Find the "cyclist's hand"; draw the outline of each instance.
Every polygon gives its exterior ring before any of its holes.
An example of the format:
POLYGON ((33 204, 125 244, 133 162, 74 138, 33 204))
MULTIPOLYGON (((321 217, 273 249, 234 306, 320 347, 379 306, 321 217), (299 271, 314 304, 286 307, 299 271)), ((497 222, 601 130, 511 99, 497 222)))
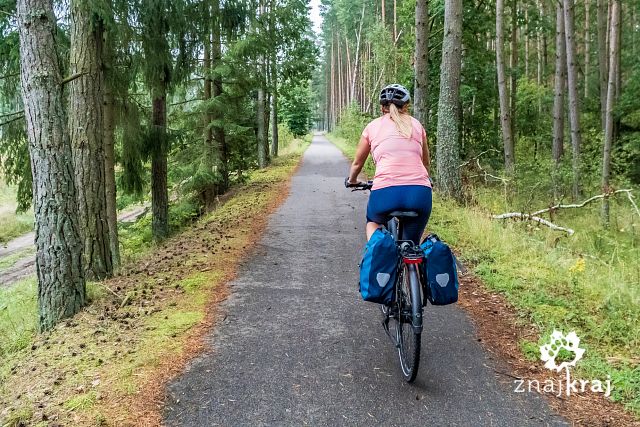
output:
POLYGON ((348 188, 355 187, 363 184, 363 183, 359 181, 355 182, 351 182, 349 179, 349 177, 346 177, 344 181, 345 187, 348 188))

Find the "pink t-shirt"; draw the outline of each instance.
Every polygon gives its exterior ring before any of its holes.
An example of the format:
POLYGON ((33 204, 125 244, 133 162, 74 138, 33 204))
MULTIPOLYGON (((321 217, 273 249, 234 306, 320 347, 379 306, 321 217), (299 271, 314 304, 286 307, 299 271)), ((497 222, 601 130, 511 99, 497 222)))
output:
POLYGON ((426 132, 418 120, 412 117, 413 132, 410 139, 401 135, 389 114, 385 114, 369 123, 364 130, 362 135, 370 145, 370 151, 376 166, 374 181, 372 190, 393 186, 404 185, 414 185, 431 186, 426 169, 422 161, 422 142, 426 136, 426 132))

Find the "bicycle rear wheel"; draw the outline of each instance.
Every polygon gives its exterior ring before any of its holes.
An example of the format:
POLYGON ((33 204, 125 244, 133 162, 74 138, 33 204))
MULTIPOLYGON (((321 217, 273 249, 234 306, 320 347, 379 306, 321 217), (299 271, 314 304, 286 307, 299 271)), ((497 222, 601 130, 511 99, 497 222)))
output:
POLYGON ((395 324, 396 328, 396 338, 398 345, 398 353, 400 364, 404 379, 408 382, 414 381, 417 375, 419 366, 421 346, 421 328, 417 332, 413 325, 416 324, 422 325, 421 312, 421 303, 418 310, 414 310, 414 306, 421 296, 412 295, 412 288, 411 284, 412 280, 417 280, 415 267, 404 264, 402 268, 398 283, 397 292, 398 319, 395 324), (420 318, 416 319, 418 312, 420 318))

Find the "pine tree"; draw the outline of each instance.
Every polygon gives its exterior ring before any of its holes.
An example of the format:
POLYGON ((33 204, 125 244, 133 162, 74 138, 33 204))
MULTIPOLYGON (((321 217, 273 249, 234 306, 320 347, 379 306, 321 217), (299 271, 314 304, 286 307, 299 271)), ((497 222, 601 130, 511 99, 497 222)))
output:
POLYGON ((42 331, 52 329, 60 319, 72 316, 80 310, 86 301, 86 294, 82 258, 83 245, 80 231, 71 147, 64 114, 61 73, 56 44, 56 28, 52 2, 47 0, 19 0, 16 5, 19 22, 22 83, 22 89, 33 178, 34 211, 36 220, 36 266, 38 281, 39 326, 42 331))
POLYGON ((437 167, 439 187, 444 195, 454 197, 458 199, 462 198, 462 191, 459 165, 460 161, 459 146, 461 134, 460 125, 460 100, 459 96, 461 75, 462 41, 462 0, 445 0, 444 36, 443 41, 440 86, 440 93, 438 107, 437 140, 437 167))
POLYGON ((103 24, 101 18, 91 12, 91 5, 85 0, 71 0, 71 51, 70 70, 75 78, 70 82, 69 105, 69 126, 74 164, 81 234, 84 242, 84 254, 85 276, 90 280, 102 279, 109 276, 113 273, 106 195, 104 135, 103 107, 104 95, 104 83, 102 62, 103 52, 103 24))

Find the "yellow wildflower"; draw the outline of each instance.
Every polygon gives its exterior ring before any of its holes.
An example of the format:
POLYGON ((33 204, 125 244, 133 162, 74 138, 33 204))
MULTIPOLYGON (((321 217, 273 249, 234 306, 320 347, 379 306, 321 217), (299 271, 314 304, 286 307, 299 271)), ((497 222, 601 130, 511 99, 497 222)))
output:
POLYGON ((568 269, 572 273, 580 273, 584 271, 585 270, 585 266, 586 264, 584 258, 578 258, 575 264, 568 269))

